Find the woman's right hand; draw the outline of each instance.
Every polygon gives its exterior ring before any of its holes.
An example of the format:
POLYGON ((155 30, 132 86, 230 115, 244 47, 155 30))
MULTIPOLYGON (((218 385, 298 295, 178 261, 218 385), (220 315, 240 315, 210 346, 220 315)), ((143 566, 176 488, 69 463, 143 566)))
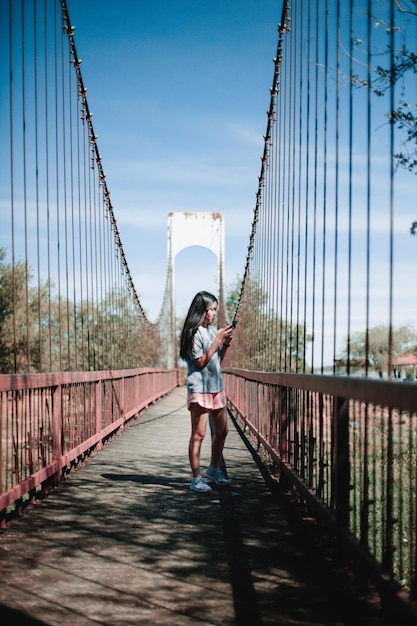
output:
POLYGON ((229 346, 233 336, 233 329, 234 329, 232 324, 230 324, 224 328, 219 329, 218 334, 219 332, 219 335, 220 343, 224 343, 229 346))

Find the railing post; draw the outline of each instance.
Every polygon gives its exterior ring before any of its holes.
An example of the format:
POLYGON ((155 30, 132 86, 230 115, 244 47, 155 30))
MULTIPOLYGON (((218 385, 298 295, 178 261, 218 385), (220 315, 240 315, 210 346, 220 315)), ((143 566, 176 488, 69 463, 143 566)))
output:
POLYGON ((124 418, 125 417, 126 409, 126 405, 125 400, 126 392, 125 387, 126 383, 126 379, 124 375, 122 375, 120 379, 120 402, 119 400, 120 406, 120 417, 124 418))
MULTIPOLYGON (((58 462, 60 468, 61 466, 61 459, 63 452, 62 443, 63 427, 62 396, 62 385, 58 384, 52 392, 52 453, 53 461, 58 462)), ((60 469, 53 476, 53 483, 56 487, 60 482, 60 469)))
MULTIPOLYGON (((347 529, 349 525, 350 480, 349 438, 349 400, 344 398, 334 397, 333 418, 333 453, 334 499, 335 517, 338 530, 343 528, 347 529)), ((343 559, 341 543, 338 539, 338 557, 343 559)))
MULTIPOLYGON (((95 388, 95 425, 96 435, 102 431, 102 390, 103 380, 101 377, 96 381, 95 388)), ((96 449, 97 451, 101 450, 102 446, 102 440, 100 439, 97 443, 96 449)))
POLYGON ((279 449, 280 457, 284 463, 289 463, 288 452, 288 430, 287 413, 286 390, 283 386, 279 385, 277 389, 279 400, 280 424, 280 430, 279 434, 280 438, 279 445, 279 449))

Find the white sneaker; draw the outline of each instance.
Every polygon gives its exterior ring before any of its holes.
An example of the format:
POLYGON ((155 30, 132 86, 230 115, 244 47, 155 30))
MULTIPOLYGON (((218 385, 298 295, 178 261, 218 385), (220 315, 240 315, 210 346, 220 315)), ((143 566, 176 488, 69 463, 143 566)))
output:
POLYGON ((227 479, 220 468, 214 469, 210 467, 205 471, 205 477, 211 480, 217 484, 220 485, 229 485, 231 481, 227 479))
POLYGON ((212 491, 212 489, 207 483, 200 475, 199 477, 195 478, 191 481, 190 487, 190 491, 191 490, 198 492, 208 492, 212 491))

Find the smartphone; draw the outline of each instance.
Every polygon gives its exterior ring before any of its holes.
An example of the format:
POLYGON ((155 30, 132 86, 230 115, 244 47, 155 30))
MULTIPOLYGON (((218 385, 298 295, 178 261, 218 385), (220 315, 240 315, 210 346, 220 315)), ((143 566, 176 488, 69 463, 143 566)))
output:
POLYGON ((239 320, 238 319, 234 319, 232 322, 232 325, 234 329, 238 323, 239 320))

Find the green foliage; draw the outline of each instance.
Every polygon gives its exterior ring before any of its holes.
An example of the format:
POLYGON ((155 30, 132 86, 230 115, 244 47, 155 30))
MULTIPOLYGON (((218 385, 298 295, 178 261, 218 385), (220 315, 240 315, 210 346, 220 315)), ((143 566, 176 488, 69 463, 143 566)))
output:
POLYGON ((227 309, 231 320, 239 303, 238 315, 239 323, 236 330, 230 362, 232 366, 250 370, 276 372, 280 371, 293 372, 302 372, 305 365, 305 356, 306 344, 312 340, 303 324, 298 324, 282 318, 273 310, 267 308, 267 295, 262 289, 259 282, 253 279, 247 281, 240 300, 242 282, 238 277, 236 287, 231 287, 227 297, 227 309))
MULTIPOLYGON (((404 150, 397 152, 394 156, 397 162, 397 166, 408 170, 417 173, 417 104, 404 97, 407 91, 406 87, 407 81, 413 88, 415 81, 413 75, 417 74, 417 51, 409 48, 416 45, 416 38, 412 35, 407 39, 407 32, 415 33, 417 14, 417 0, 409 0, 402 3, 395 3, 397 17, 401 17, 394 26, 397 38, 401 36, 403 44, 397 49, 391 51, 391 39, 392 27, 377 16, 372 16, 376 28, 381 26, 385 27, 387 38, 385 53, 378 50, 378 57, 386 56, 386 66, 379 65, 374 68, 375 79, 370 86, 367 79, 362 78, 355 74, 351 76, 352 83, 363 87, 371 88, 375 96, 382 97, 395 85, 401 86, 398 91, 401 95, 397 100, 394 108, 386 113, 388 120, 404 133, 404 139, 402 143, 404 150), (406 25, 407 17, 410 23, 406 25)), ((357 40, 356 44, 361 45, 362 40, 357 40)), ((415 90, 411 88, 410 93, 415 94, 415 90)))
POLYGON ((27 370, 27 359, 31 344, 26 341, 34 322, 34 309, 33 294, 26 290, 27 278, 27 265, 21 261, 17 262, 14 268, 5 262, 5 251, 2 247, 0 251, 0 371, 4 373, 27 370))
POLYGON ((29 286, 31 275, 25 263, 20 260, 13 265, 5 263, 5 250, 0 248, 0 374, 69 371, 94 371, 110 369, 127 369, 141 367, 158 367, 162 353, 162 348, 158 327, 147 322, 124 291, 112 290, 101 302, 95 303, 88 300, 72 303, 55 292, 53 285, 44 283, 36 287, 29 286))
POLYGON ((390 359, 390 350, 392 351, 391 357, 392 361, 408 351, 412 352, 417 350, 417 335, 414 329, 408 326, 402 326, 392 330, 391 347, 390 346, 390 337, 389 326, 383 325, 379 325, 369 329, 368 333, 361 331, 354 333, 350 339, 350 346, 349 355, 346 347, 340 356, 344 360, 349 360, 358 364, 364 368, 367 360, 370 370, 375 372, 380 377, 391 374, 388 370, 390 359))
POLYGON ((242 279, 237 275, 235 285, 230 285, 227 287, 226 300, 226 304, 227 320, 232 321, 236 316, 238 319, 238 308, 241 290, 242 284, 242 279))

